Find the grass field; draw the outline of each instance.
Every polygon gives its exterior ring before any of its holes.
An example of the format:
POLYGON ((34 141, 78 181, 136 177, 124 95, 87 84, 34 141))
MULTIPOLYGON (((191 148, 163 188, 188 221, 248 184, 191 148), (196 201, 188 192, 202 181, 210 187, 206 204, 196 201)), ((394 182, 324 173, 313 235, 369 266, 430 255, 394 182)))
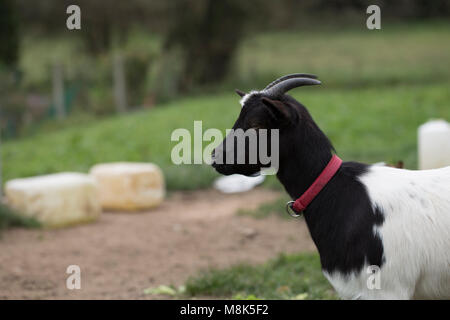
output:
POLYGON ((240 299, 333 299, 337 298, 333 290, 321 272, 320 263, 317 254, 299 254, 295 255, 282 255, 260 266, 240 265, 235 266, 222 270, 212 270, 195 277, 189 279, 186 284, 186 294, 191 297, 200 296, 240 299))
MULTIPOLYGON (((306 105, 319 125, 331 139, 340 156, 345 160, 354 160, 367 162, 403 160, 407 168, 416 168, 416 130, 418 125, 431 118, 450 118, 450 41, 450 24, 434 23, 435 24, 385 27, 382 32, 370 32, 366 30, 306 33, 273 33, 252 37, 244 41, 238 55, 235 81, 246 89, 262 86, 275 77, 286 73, 302 71, 317 73, 324 83, 321 87, 303 88, 292 91, 293 96, 306 105)), ((229 89, 223 93, 210 94, 183 98, 151 109, 100 120, 91 119, 71 120, 62 123, 62 128, 5 143, 3 148, 4 178, 8 179, 65 170, 86 171, 95 163, 121 160, 130 161, 152 161, 161 166, 166 176, 169 189, 194 189, 208 187, 216 175, 212 169, 203 165, 172 165, 169 152, 176 143, 170 140, 171 132, 177 128, 193 129, 193 120, 203 120, 203 130, 214 127, 223 129, 230 128, 239 112, 238 97, 229 89)), ((159 40, 150 37, 141 50, 155 51, 159 40)), ((29 52, 24 50, 23 64, 31 68, 29 52)), ((140 36, 131 38, 129 46, 133 47, 144 40, 140 36)), ((266 185, 278 185, 273 179, 269 179, 266 185)), ((63 46, 62 52, 70 50, 63 46)))
MULTIPOLYGON (((147 111, 143 111, 71 127, 62 130, 8 142, 3 145, 4 179, 8 179, 67 170, 86 172, 94 163, 113 161, 152 161, 161 166, 165 174, 169 189, 194 189, 208 187, 216 174, 213 169, 205 165, 173 165, 170 158, 171 150, 176 143, 171 141, 171 132, 177 128, 186 128, 193 131, 193 120, 203 120, 203 130, 214 127, 223 129, 231 127, 240 110, 237 96, 231 93, 216 95, 187 98, 147 111)), ((346 89, 328 88, 326 84, 320 87, 298 89, 293 92, 294 97, 308 106, 313 116, 332 141, 340 156, 345 160, 355 160, 369 162, 403 160, 407 168, 416 168, 416 130, 418 125, 430 118, 450 118, 450 92, 447 84, 414 85, 374 88, 346 89)), ((267 184, 275 184, 272 178, 267 184)))
POLYGON ((446 40, 450 35, 450 25, 447 21, 433 23, 393 25, 384 24, 382 30, 373 32, 366 29, 352 29, 336 28, 331 32, 282 32, 265 34, 250 38, 244 42, 238 57, 238 74, 245 79, 251 79, 250 87, 254 84, 255 78, 261 80, 258 85, 263 85, 275 75, 291 73, 295 70, 303 70, 320 75, 328 85, 337 87, 390 86, 396 84, 417 84, 445 82, 449 80, 450 70, 450 42, 446 40))

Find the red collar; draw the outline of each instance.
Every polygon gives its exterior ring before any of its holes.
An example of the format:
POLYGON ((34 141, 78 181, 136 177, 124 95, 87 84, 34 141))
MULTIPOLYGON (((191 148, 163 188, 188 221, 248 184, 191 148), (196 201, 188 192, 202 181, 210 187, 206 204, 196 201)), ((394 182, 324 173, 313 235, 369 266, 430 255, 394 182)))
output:
MULTIPOLYGON (((312 184, 296 201, 292 201, 288 202, 288 207, 295 212, 297 216, 303 211, 307 208, 307 207, 314 199, 327 184, 339 169, 342 163, 342 161, 337 155, 333 155, 331 159, 325 168, 317 178, 312 184)), ((294 214, 287 211, 292 215, 294 214)))

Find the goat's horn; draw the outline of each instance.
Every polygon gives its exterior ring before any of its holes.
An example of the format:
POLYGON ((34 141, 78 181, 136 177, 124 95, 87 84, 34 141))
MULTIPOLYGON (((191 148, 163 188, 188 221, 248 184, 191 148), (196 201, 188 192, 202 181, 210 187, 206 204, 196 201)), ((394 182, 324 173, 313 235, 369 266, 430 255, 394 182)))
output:
POLYGON ((235 89, 235 91, 240 97, 244 97, 246 94, 246 93, 238 89, 235 89))
POLYGON ((312 74, 302 73, 296 73, 292 74, 286 75, 277 79, 266 86, 264 90, 266 90, 283 81, 288 79, 295 78, 306 78, 317 79, 317 76, 312 74))
POLYGON ((269 96, 274 98, 282 96, 284 93, 294 88, 307 85, 318 85, 322 83, 319 80, 310 78, 292 78, 285 80, 274 85, 268 89, 264 89, 262 92, 269 96))

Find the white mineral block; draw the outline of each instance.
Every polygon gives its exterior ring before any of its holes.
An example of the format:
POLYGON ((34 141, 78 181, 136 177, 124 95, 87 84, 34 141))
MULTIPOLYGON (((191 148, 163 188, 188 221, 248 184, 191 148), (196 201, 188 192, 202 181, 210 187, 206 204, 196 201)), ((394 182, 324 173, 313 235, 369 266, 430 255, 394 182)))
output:
POLYGON ((159 167, 151 163, 118 162, 120 163, 110 163, 98 164, 91 168, 90 173, 97 181, 99 188, 99 195, 101 204, 104 209, 119 211, 133 211, 147 209, 158 206, 163 201, 165 194, 165 186, 163 174, 159 167))
POLYGON ((57 227, 77 224, 95 220, 100 216, 101 208, 98 198, 96 182, 93 178, 86 174, 67 172, 26 178, 16 179, 8 181, 5 186, 5 191, 7 202, 11 207, 17 210, 20 214, 37 219, 44 227, 57 227))
POLYGON ((447 166, 450 166, 450 124, 443 120, 433 120, 421 125, 418 130, 418 137, 419 169, 430 169, 439 168, 447 166))

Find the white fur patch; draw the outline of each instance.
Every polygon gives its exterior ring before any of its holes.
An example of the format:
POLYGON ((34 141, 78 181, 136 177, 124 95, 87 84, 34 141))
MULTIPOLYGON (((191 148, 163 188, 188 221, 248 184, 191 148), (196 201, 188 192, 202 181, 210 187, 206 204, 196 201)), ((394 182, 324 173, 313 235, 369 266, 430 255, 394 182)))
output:
POLYGON ((345 277, 338 273, 325 274, 342 298, 353 299, 450 299, 450 167, 440 169, 415 171, 379 166, 371 166, 368 172, 359 178, 366 187, 373 206, 380 208, 384 215, 384 223, 379 227, 374 228, 373 232, 379 235, 383 243, 385 262, 380 270, 381 288, 369 290, 367 284, 368 274, 366 273, 367 265, 361 272, 345 277))
POLYGON ((258 94, 262 91, 257 91, 253 90, 251 91, 241 98, 240 103, 242 108, 243 108, 247 100, 252 96, 256 94, 258 94))

